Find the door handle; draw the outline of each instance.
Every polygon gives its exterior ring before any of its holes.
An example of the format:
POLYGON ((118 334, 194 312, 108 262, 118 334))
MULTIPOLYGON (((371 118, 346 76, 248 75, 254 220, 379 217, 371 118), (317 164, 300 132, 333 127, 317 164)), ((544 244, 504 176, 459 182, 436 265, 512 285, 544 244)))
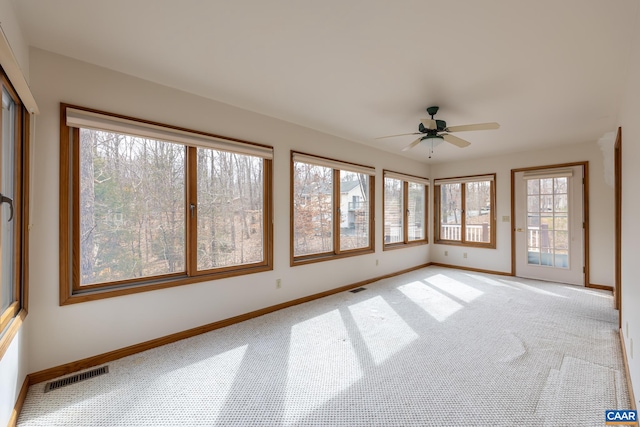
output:
POLYGON ((0 204, 7 203, 9 204, 10 210, 10 216, 8 220, 9 221, 11 221, 13 217, 14 212, 13 201, 12 199, 0 193, 0 204))
POLYGON ((516 228, 516 232, 523 232, 524 231, 523 228, 516 228))

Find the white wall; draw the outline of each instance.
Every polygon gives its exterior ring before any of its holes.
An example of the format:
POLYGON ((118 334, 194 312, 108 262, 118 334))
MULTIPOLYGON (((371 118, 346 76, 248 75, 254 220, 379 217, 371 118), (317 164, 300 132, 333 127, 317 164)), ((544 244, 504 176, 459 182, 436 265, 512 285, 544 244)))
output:
POLYGON ((386 168, 421 176, 428 176, 428 166, 423 164, 291 124, 44 51, 33 49, 30 56, 32 89, 41 112, 37 122, 34 190, 35 204, 34 226, 31 234, 30 345, 29 371, 33 372, 138 343, 329 289, 426 263, 429 256, 429 245, 383 252, 381 243, 382 169, 386 168), (59 105, 60 101, 274 146, 275 265, 272 271, 60 307, 58 303, 58 237, 59 105), (376 190, 376 253, 320 263, 289 267, 289 197, 290 149, 375 166, 377 171, 376 190), (275 278, 282 278, 282 289, 275 289, 275 278))
POLYGON ((25 38, 21 28, 11 0, 0 0, 0 26, 10 44, 11 48, 16 59, 27 82, 29 81, 29 46, 25 38))
POLYGON ((22 327, 13 339, 8 349, 0 362, 0 426, 8 425, 7 424, 14 408, 17 398, 27 374, 29 373, 27 362, 27 348, 25 330, 25 322, 22 327))
POLYGON ((502 222, 502 216, 511 216, 511 169, 574 162, 589 161, 590 213, 590 283, 613 286, 613 232, 614 228, 613 205, 613 188, 606 184, 603 152, 595 139, 593 142, 549 149, 460 162, 432 165, 431 172, 431 179, 481 174, 496 173, 496 203, 497 225, 496 236, 497 242, 496 249, 476 248, 449 245, 433 244, 431 252, 431 261, 461 266, 509 273, 511 269, 511 217, 509 222, 502 222), (463 252, 468 253, 468 258, 463 259, 463 252), (444 256, 445 249, 450 255, 444 256))
POLYGON ((640 264, 638 260, 638 246, 640 242, 640 223, 638 219, 640 208, 640 197, 638 197, 638 184, 640 180, 640 129, 640 57, 640 31, 636 31, 636 38, 632 49, 628 80, 619 118, 619 122, 622 129, 622 285, 622 326, 630 371, 636 402, 636 406, 640 406, 640 271, 640 264))
MULTIPOLYGON (((26 331, 25 327, 29 320, 28 317, 11 343, 7 351, 0 361, 0 426, 7 425, 28 370, 27 360, 26 331)), ((0 0, 0 24, 27 82, 29 77, 28 46, 24 38, 10 0, 0 0)))

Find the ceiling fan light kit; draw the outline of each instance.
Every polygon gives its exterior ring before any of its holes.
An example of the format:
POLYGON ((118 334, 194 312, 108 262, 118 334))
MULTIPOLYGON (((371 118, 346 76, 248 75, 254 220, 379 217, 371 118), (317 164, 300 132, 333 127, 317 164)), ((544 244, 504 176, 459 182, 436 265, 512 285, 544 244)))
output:
POLYGON ((393 137, 411 135, 422 135, 401 151, 406 151, 413 148, 423 141, 427 141, 431 142, 430 153, 429 158, 431 158, 431 153, 433 152, 434 140, 443 140, 461 148, 468 147, 471 143, 463 139, 450 134, 454 132, 481 130, 491 130, 500 128, 497 122, 463 125, 448 127, 444 120, 438 120, 434 118, 440 108, 437 106, 431 106, 426 109, 427 113, 431 116, 431 119, 422 119, 418 127, 418 132, 404 134, 384 136, 376 139, 388 138, 393 137))

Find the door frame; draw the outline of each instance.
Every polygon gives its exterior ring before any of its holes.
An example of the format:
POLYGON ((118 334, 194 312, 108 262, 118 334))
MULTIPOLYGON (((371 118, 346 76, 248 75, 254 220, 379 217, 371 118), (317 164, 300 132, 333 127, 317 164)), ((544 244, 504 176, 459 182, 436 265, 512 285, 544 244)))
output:
POLYGON ((515 235, 516 231, 515 222, 515 174, 519 172, 570 167, 581 166, 583 171, 583 238, 584 286, 587 288, 596 288, 589 283, 589 194, 589 161, 583 161, 577 162, 539 166, 511 169, 511 275, 516 276, 516 248, 515 235))
POLYGON ((618 318, 619 330, 622 326, 622 246, 621 242, 622 238, 622 150, 622 131, 619 126, 614 146, 614 177, 615 211, 615 255, 614 268, 615 272, 614 277, 614 308, 618 309, 619 319, 618 318))

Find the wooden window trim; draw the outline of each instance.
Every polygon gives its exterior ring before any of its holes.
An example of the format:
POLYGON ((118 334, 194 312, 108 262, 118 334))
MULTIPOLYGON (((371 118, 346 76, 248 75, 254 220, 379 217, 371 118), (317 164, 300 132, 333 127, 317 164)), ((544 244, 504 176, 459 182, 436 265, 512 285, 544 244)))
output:
POLYGON ((294 211, 294 184, 295 180, 294 155, 299 154, 340 163, 347 165, 366 166, 311 154, 291 151, 290 158, 290 266, 296 266, 367 254, 375 252, 374 244, 375 240, 375 225, 374 220, 375 198, 375 175, 372 174, 368 175, 369 179, 369 228, 368 226, 369 244, 367 247, 345 250, 340 250, 340 223, 339 219, 340 197, 340 172, 345 169, 332 169, 332 191, 333 251, 297 256, 294 255, 295 251, 294 238, 295 234, 294 211))
MULTIPOLYGON (((441 184, 434 184, 434 244, 444 244, 454 246, 461 246, 482 248, 495 249, 496 245, 496 173, 491 174, 486 174, 455 177, 449 179, 463 179, 468 182, 478 182, 483 180, 481 179, 474 181, 475 177, 481 178, 493 175, 493 179, 490 182, 490 197, 491 211, 489 241, 488 243, 466 241, 465 233, 461 232, 461 240, 448 240, 440 238, 441 200, 441 184)), ((466 230, 466 215, 464 214, 466 201, 466 183, 461 183, 461 209, 463 213, 461 216, 461 230, 466 230)))
POLYGON ((72 108, 134 121, 173 130, 183 131, 256 146, 272 148, 264 145, 178 127, 61 103, 60 108, 60 216, 59 220, 60 232, 60 272, 59 305, 65 305, 143 292, 267 271, 273 270, 273 202, 272 191, 273 168, 271 159, 263 159, 263 261, 256 263, 229 266, 213 270, 197 270, 196 248, 197 215, 194 220, 190 218, 188 204, 197 202, 196 171, 193 167, 196 163, 196 148, 185 146, 186 153, 185 158, 185 271, 181 272, 112 282, 80 286, 78 254, 79 240, 74 230, 79 230, 79 208, 77 203, 79 192, 78 168, 79 144, 72 143, 79 140, 79 128, 69 128, 66 124, 66 108, 72 108))
MULTIPOLYGON (((30 117, 20 97, 2 68, 0 68, 0 84, 10 95, 16 106, 16 114, 14 126, 15 132, 15 138, 12 142, 14 155, 13 162, 13 177, 14 181, 13 202, 13 247, 4 249, 12 252, 13 274, 13 300, 7 308, 0 313, 0 360, 17 332, 27 313, 28 305, 28 227, 26 226, 29 222, 29 172, 30 168, 29 159, 30 117)), ((0 121, 0 133, 2 128, 0 121)))
MULTIPOLYGON (((387 170, 383 170, 383 180, 386 179, 386 173, 389 172, 396 174, 405 176, 406 180, 401 178, 394 176, 388 178, 398 180, 402 182, 403 201, 403 241, 399 242, 387 243, 383 242, 383 251, 392 250, 428 244, 428 212, 429 186, 420 182, 410 180, 412 177, 422 181, 427 180, 424 178, 406 174, 401 174, 397 172, 387 170), (409 234, 407 225, 409 221, 408 206, 409 182, 417 184, 423 185, 425 194, 424 199, 424 239, 419 239, 409 240, 409 234)), ((384 218, 385 212, 384 181, 383 184, 383 218, 382 225, 383 229, 382 233, 384 237, 384 218)))

